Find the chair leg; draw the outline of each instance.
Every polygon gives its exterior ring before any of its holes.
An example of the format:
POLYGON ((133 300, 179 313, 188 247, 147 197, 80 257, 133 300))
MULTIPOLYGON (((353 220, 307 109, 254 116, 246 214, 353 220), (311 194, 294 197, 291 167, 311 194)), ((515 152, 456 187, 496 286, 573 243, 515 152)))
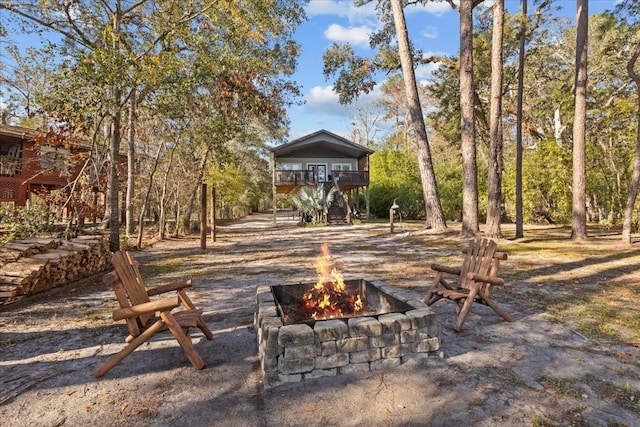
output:
MULTIPOLYGON (((201 316, 197 322, 197 326, 203 333, 208 340, 210 340, 213 338, 213 334, 204 321, 201 316)), ((180 299, 185 306, 189 309, 197 309, 193 303, 187 294, 184 290, 179 290, 178 293, 180 299)))
POLYGON ((164 323, 162 320, 158 320, 141 334, 136 337, 122 350, 113 356, 96 371, 94 372, 94 376, 99 378, 105 374, 132 352, 138 347, 145 342, 164 327, 164 323))
POLYGON ((162 319, 178 342, 182 348, 185 354, 192 364, 197 369, 202 369, 205 365, 204 361, 195 349, 191 340, 187 335, 184 330, 176 320, 174 316, 169 312, 162 312, 160 315, 162 319))
POLYGON ((450 300, 453 305, 456 312, 456 316, 459 316, 461 312, 462 308, 459 300, 457 299, 452 299, 450 300))
POLYGON ((501 308, 498 305, 494 300, 482 292, 478 292, 483 301, 488 305, 498 314, 506 321, 511 322, 513 321, 512 317, 505 311, 501 308))
POLYGON ((471 289, 468 296, 466 298, 462 309, 458 315, 456 325, 454 328, 455 332, 460 332, 465 321, 466 317, 471 309, 472 306, 478 291, 475 289, 471 289))

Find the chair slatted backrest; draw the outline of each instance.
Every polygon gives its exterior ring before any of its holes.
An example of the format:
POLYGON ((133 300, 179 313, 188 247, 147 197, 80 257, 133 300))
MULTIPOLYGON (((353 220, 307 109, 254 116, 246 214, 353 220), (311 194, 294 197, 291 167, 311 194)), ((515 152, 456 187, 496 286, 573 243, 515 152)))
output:
MULTIPOLYGON (((112 263, 119 280, 122 284, 124 293, 125 293, 131 305, 135 305, 150 302, 144 282, 137 266, 137 263, 129 252, 125 251, 117 251, 112 258, 112 263)), ((138 317, 140 325, 140 327, 144 327, 149 319, 153 316, 149 315, 142 315, 138 317)))
MULTIPOLYGON (((120 308, 127 308, 132 307, 123 284, 117 275, 115 271, 114 271, 104 275, 103 282, 106 284, 112 286, 119 304, 120 308)), ((134 337, 138 336, 141 332, 137 317, 125 319, 129 330, 130 335, 134 337)))
POLYGON ((497 274, 497 258, 494 262, 494 256, 496 255, 497 245, 495 241, 483 238, 478 238, 470 241, 459 278, 458 288, 465 289, 470 289, 470 285, 467 278, 467 273, 471 272, 489 276, 497 274))

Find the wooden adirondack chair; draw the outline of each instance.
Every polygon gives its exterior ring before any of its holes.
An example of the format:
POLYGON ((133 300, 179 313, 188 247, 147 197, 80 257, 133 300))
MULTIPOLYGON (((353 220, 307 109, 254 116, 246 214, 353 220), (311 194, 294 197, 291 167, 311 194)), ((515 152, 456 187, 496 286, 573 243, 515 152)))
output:
POLYGON ((505 320, 511 322, 511 316, 498 306, 492 297, 493 285, 504 285, 504 280, 496 276, 498 271, 500 260, 507 260, 507 253, 497 251, 497 244, 492 240, 481 238, 477 238, 470 241, 468 248, 464 251, 466 254, 461 267, 450 267, 432 263, 431 268, 437 273, 433 283, 425 297, 424 301, 428 306, 443 298, 451 300, 454 304, 458 315, 455 330, 460 331, 474 302, 480 303, 489 306, 505 320), (446 281, 444 277, 445 273, 457 276, 457 282, 455 286, 446 281))
POLYGON ((188 333, 188 328, 199 327, 208 340, 212 339, 213 335, 202 318, 202 310, 196 308, 184 289, 192 286, 191 280, 185 280, 147 289, 138 268, 138 264, 128 251, 118 251, 113 256, 112 260, 115 270, 104 277, 104 283, 112 285, 121 308, 113 312, 113 320, 126 320, 130 335, 124 341, 129 344, 118 353, 113 356, 93 374, 97 377, 101 377, 128 355, 158 332, 168 329, 179 343, 188 359, 196 369, 204 368, 204 362, 194 347, 188 333), (152 302, 149 297, 175 291, 176 296, 162 299, 152 302), (172 311, 182 305, 185 310, 177 311, 172 311), (153 315, 159 311, 159 318, 153 315))

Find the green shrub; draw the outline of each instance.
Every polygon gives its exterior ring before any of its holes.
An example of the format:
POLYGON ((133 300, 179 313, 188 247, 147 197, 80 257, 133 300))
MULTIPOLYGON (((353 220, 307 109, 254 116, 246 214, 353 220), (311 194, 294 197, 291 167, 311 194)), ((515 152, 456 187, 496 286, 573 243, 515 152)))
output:
POLYGON ((28 207, 18 207, 6 206, 0 207, 0 222, 3 233, 0 236, 0 243, 5 243, 12 240, 21 239, 40 234, 43 232, 51 231, 53 224, 51 220, 48 208, 44 205, 40 204, 34 204, 28 207))

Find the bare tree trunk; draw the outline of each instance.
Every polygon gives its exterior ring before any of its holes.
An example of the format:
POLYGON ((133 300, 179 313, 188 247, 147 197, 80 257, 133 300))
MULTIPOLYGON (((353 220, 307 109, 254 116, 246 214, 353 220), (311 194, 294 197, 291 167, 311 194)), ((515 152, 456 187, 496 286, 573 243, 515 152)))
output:
POLYGON ((392 0, 391 2, 396 30, 400 58, 405 86, 405 91, 410 118, 410 125, 416 138, 416 143, 418 147, 418 161, 423 189, 424 199, 427 216, 427 225, 436 230, 442 231, 446 229, 446 223, 440 202, 435 174, 432 162, 428 138, 425 126, 414 72, 412 55, 410 50, 406 24, 402 7, 402 0, 392 0))
POLYGON ((175 199, 175 205, 174 210, 175 208, 175 224, 174 237, 178 238, 179 234, 179 227, 180 209, 180 205, 179 194, 178 190, 176 190, 175 199))
MULTIPOLYGON (((108 179, 109 183, 110 216, 109 219, 109 247, 112 252, 118 251, 120 247, 120 239, 119 226, 120 222, 119 183, 118 168, 121 137, 122 94, 122 88, 114 86, 112 89, 112 125, 110 145, 110 150, 111 162, 108 179)), ((116 11, 114 15, 113 30, 114 34, 113 41, 115 51, 120 51, 120 46, 121 18, 122 17, 121 2, 118 0, 116 3, 116 11)))
POLYGON ((466 236, 475 235, 479 229, 478 216, 478 199, 475 130, 473 62, 473 0, 460 0, 459 12, 460 16, 460 100, 461 126, 461 147, 463 166, 463 205, 462 234, 466 236))
POLYGON ((486 234, 492 238, 499 238, 501 233, 500 226, 501 217, 503 153, 502 108, 503 52, 504 0, 495 0, 493 6, 492 52, 491 85, 490 149, 490 155, 488 171, 488 203, 486 223, 487 227, 486 234))
POLYGON ((636 85, 638 109, 638 113, 635 154, 632 180, 630 186, 630 191, 625 210, 622 235, 622 242, 631 243, 631 229, 634 206, 638 192, 638 187, 640 179, 640 76, 635 71, 635 66, 640 55, 640 42, 627 64, 627 71, 630 78, 634 81, 636 85))
POLYGON ((585 158, 586 136, 586 106, 587 84, 588 75, 587 70, 588 53, 587 49, 588 35, 588 0, 577 0, 577 10, 576 15, 577 25, 576 48, 575 95, 575 108, 573 132, 573 180, 572 191, 573 195, 572 204, 572 232, 571 236, 573 240, 583 240, 587 238, 586 221, 586 162, 585 158))
POLYGON ((166 237, 166 212, 167 184, 166 179, 162 186, 162 191, 159 200, 159 207, 160 213, 159 211, 158 232, 158 238, 163 241, 166 237))
POLYGON ((121 93, 119 87, 114 90, 114 110, 112 120, 112 124, 110 144, 110 152, 111 160, 108 177, 109 187, 109 205, 110 209, 109 218, 109 247, 112 252, 118 251, 120 247, 119 235, 120 215, 119 209, 120 205, 119 200, 119 178, 118 173, 119 153, 121 134, 120 130, 121 122, 121 112, 120 105, 121 93))
POLYGON ((134 205, 133 201, 135 192, 135 182, 134 178, 135 162, 135 119, 136 97, 136 90, 134 87, 131 92, 129 113, 128 120, 128 142, 127 161, 128 165, 127 172, 126 214, 125 236, 130 237, 134 232, 134 205))
POLYGON ((197 178, 190 195, 189 201, 186 207, 185 216, 183 220, 184 229, 185 233, 190 233, 190 225, 191 217, 196 198, 198 193, 204 172, 210 150, 207 148, 206 152, 202 157, 201 162, 199 166, 198 178, 197 178))
POLYGON ((561 106, 558 104, 554 110, 554 137, 558 145, 562 145, 562 134, 566 127, 562 124, 562 120, 560 114, 560 110, 561 106))
POLYGON ((523 120, 523 105, 524 83, 525 48, 526 44, 526 26, 527 6, 528 0, 521 0, 523 16, 519 39, 518 74, 517 99, 516 145, 515 199, 516 209, 515 239, 524 237, 523 226, 523 197, 522 178, 523 148, 523 136, 522 132, 523 120))
POLYGON ((170 155, 168 164, 164 176, 162 188, 162 191, 159 202, 160 211, 159 220, 159 236, 160 240, 164 240, 166 236, 165 233, 166 218, 165 215, 165 208, 166 200, 168 177, 172 166, 174 153, 176 148, 178 144, 175 143, 172 148, 170 155))
MULTIPOLYGON (((111 215, 111 182, 109 176, 111 172, 111 167, 110 169, 111 162, 107 160, 105 168, 107 176, 107 180, 105 194, 105 200, 104 213, 101 221, 100 228, 104 229, 108 229, 109 227, 111 215)), ((104 140, 105 146, 108 147, 107 153, 108 151, 107 159, 111 159, 111 142, 112 124, 111 120, 105 119, 102 124, 102 133, 104 140)))
POLYGON ((141 249, 142 245, 144 217, 144 216, 153 185, 153 179, 158 166, 159 161, 163 146, 163 142, 161 141, 158 147, 158 149, 151 172, 150 173, 149 182, 145 197, 140 210, 138 221, 138 230, 137 247, 141 249))

